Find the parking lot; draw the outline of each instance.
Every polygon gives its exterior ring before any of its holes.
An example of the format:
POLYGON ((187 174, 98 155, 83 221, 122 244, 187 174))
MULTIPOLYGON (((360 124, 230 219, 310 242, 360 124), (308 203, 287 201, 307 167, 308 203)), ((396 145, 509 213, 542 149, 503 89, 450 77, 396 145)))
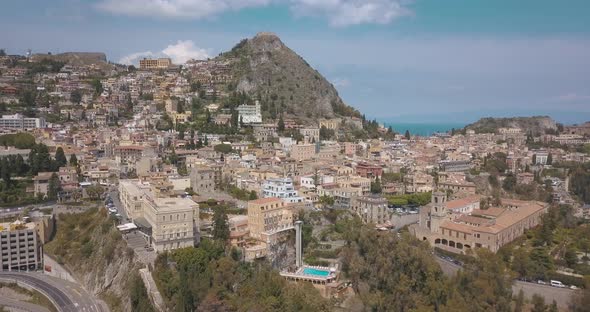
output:
MULTIPOLYGON (((156 252, 149 245, 147 237, 137 229, 130 232, 123 235, 123 236, 127 243, 128 247, 132 248, 140 261, 146 264, 153 264, 157 256, 156 252)), ((123 208, 119 200, 117 191, 115 190, 108 193, 107 202, 110 202, 115 210, 110 210, 110 214, 116 214, 121 223, 126 223, 131 221, 127 217, 126 211, 123 208)))

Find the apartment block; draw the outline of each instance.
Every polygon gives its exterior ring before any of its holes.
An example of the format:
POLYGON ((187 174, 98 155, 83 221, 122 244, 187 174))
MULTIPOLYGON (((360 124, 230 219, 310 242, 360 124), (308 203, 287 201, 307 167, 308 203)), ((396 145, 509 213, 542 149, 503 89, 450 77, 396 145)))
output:
POLYGON ((26 223, 20 221, 16 221, 12 223, 0 223, 0 271, 35 271, 43 268, 43 257, 42 244, 40 239, 34 222, 26 223))

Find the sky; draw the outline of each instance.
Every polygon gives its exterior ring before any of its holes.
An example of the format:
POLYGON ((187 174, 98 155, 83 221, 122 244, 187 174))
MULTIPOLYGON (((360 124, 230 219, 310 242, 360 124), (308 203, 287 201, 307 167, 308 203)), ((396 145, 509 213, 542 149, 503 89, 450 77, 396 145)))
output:
POLYGON ((590 0, 549 1, 545 0, 220 0, 2 0, 0 15, 0 47, 13 54, 24 54, 29 47, 34 53, 80 51, 105 52, 110 62, 133 63, 144 56, 168 56, 178 63, 190 58, 207 58, 229 49, 239 41, 262 31, 272 31, 335 85, 344 101, 374 119, 419 122, 467 122, 486 116, 535 115, 550 114, 566 124, 590 119, 590 0))

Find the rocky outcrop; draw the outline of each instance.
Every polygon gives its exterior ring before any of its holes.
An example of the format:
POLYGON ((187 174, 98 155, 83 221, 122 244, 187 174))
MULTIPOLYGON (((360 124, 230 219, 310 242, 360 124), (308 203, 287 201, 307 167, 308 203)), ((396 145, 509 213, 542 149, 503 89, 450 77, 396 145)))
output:
POLYGON ((57 223, 57 230, 55 238, 45 246, 45 251, 68 270, 87 290, 105 301, 113 311, 129 311, 131 307, 128 284, 133 274, 137 274, 137 270, 145 266, 135 260, 133 250, 129 248, 115 227, 113 222, 104 209, 93 209, 80 214, 61 214, 57 223))
POLYGON ((466 129, 474 130, 477 133, 493 133, 497 132, 499 128, 520 128, 525 133, 531 133, 535 135, 544 134, 548 130, 557 130, 557 125, 554 119, 548 116, 536 116, 532 117, 522 117, 500 118, 493 118, 491 117, 483 118, 476 122, 466 126, 466 129))
POLYGON ((263 111, 277 112, 302 119, 308 119, 329 118, 337 116, 360 116, 359 112, 351 107, 344 104, 333 85, 324 78, 318 71, 314 69, 301 57, 283 43, 276 34, 263 32, 250 39, 243 40, 229 52, 222 54, 220 58, 229 58, 234 59, 234 75, 236 79, 237 91, 242 91, 260 99, 263 105, 263 111))

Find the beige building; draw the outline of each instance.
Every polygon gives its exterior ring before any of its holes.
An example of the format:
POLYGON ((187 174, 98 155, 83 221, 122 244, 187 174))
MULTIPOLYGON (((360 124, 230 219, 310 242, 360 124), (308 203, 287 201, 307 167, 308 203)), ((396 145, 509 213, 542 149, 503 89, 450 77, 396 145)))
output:
POLYGON ((297 145, 292 145, 291 150, 291 155, 290 153, 291 158, 296 159, 294 160, 301 161, 311 159, 315 156, 316 152, 316 148, 315 144, 295 144, 297 145))
POLYGON ((211 192, 215 190, 216 186, 216 181, 215 176, 216 174, 215 169, 205 166, 200 166, 191 168, 190 177, 190 185, 194 192, 198 193, 207 192, 211 192))
POLYGON ((352 197, 351 210, 359 216, 364 223, 372 223, 378 225, 384 224, 391 220, 391 215, 388 210, 387 201, 385 198, 378 196, 363 196, 359 197, 352 197))
POLYGON ((145 70, 165 69, 171 66, 172 62, 170 58, 164 58, 152 59, 144 58, 139 61, 140 69, 145 70))
POLYGON ((250 232, 250 237, 268 243, 274 242, 275 238, 275 234, 288 230, 293 229, 293 209, 285 204, 280 198, 263 198, 261 199, 253 200, 248 202, 248 225, 250 232))
POLYGON ((149 242, 157 252, 193 246, 198 242, 199 226, 199 205, 189 198, 165 197, 171 193, 162 191, 162 186, 173 184, 167 181, 156 181, 152 183, 141 183, 135 180, 122 180, 119 184, 119 194, 121 203, 128 216, 149 238, 149 242))
POLYGON ((540 224, 541 216, 547 212, 548 204, 535 201, 524 201, 504 199, 499 207, 492 207, 485 210, 474 209, 467 213, 460 214, 452 213, 448 208, 445 192, 434 192, 432 196, 432 203, 421 208, 419 224, 410 226, 410 232, 420 239, 429 241, 432 246, 456 253, 463 253, 475 247, 488 249, 495 253, 504 245, 509 243, 523 234, 525 230, 532 228, 540 224))
POLYGON ((198 204, 188 198, 156 198, 152 199, 147 197, 143 202, 144 215, 145 219, 151 226, 151 244, 157 252, 195 246, 195 232, 198 232, 198 215, 199 211, 198 204))

